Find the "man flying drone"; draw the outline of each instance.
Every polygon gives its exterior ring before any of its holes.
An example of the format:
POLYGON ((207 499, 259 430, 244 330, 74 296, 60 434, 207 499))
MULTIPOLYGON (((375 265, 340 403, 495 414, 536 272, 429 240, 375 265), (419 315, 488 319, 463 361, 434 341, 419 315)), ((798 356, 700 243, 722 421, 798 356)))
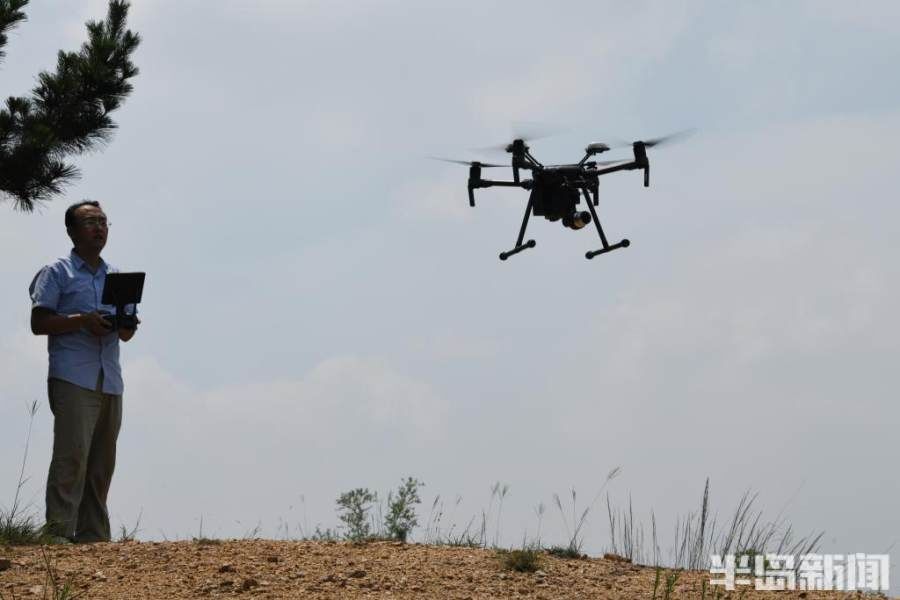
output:
POLYGON ((691 132, 680 132, 663 137, 631 143, 634 160, 594 161, 589 158, 610 150, 610 146, 603 143, 592 143, 585 148, 585 155, 577 164, 555 165, 543 165, 533 157, 524 139, 517 139, 505 147, 505 151, 512 155, 513 181, 482 180, 481 169, 504 166, 482 162, 439 159, 469 166, 468 193, 470 206, 475 207, 474 189, 499 186, 504 187, 517 187, 531 191, 515 247, 509 251, 500 253, 499 258, 503 260, 537 244, 532 238, 524 242, 524 237, 530 215, 541 216, 552 222, 561 221, 563 226, 575 230, 581 229, 593 221, 595 225, 603 247, 586 253, 586 259, 620 248, 628 247, 631 242, 626 238, 614 244, 608 243, 595 209, 598 204, 599 177, 616 171, 642 169, 644 173, 644 186, 649 187, 649 164, 647 149, 685 137, 691 132), (531 179, 520 180, 520 170, 530 170, 532 175, 531 179), (589 212, 577 210, 583 194, 589 212))

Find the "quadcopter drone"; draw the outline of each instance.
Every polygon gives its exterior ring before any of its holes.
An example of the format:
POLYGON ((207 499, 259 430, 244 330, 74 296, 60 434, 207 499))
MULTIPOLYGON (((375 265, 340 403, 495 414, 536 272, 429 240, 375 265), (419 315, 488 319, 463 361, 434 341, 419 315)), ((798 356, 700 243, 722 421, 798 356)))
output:
POLYGON ((469 166, 468 195, 470 207, 475 207, 474 189, 494 187, 517 187, 531 191, 515 247, 508 251, 500 253, 499 258, 504 260, 526 249, 535 247, 536 240, 524 238, 530 215, 540 216, 552 222, 560 221, 564 227, 578 231, 593 221, 602 243, 602 248, 585 253, 587 259, 621 248, 626 248, 631 244, 627 238, 613 244, 609 243, 597 215, 599 177, 617 171, 642 169, 644 173, 644 186, 649 187, 649 164, 647 149, 681 138, 688 132, 679 132, 668 136, 631 143, 633 160, 594 161, 589 159, 612 149, 606 143, 591 143, 585 149, 585 155, 577 164, 553 165, 543 165, 533 157, 525 139, 517 139, 503 148, 512 155, 513 181, 501 181, 482 179, 481 172, 482 168, 501 167, 505 165, 473 161, 464 161, 439 158, 437 159, 469 166), (582 194, 590 212, 577 210, 582 194), (530 170, 532 179, 520 179, 520 170, 530 170))

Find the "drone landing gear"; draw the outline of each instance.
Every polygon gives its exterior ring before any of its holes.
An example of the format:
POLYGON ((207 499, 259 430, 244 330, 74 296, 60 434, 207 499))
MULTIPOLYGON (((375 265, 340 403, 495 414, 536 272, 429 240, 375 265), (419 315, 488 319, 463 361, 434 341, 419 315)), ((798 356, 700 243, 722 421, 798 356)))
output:
POLYGON ((523 243, 524 236, 532 209, 532 200, 530 197, 529 199, 515 247, 509 251, 500 253, 499 258, 504 261, 510 257, 526 249, 535 247, 536 243, 534 239, 529 239, 527 242, 523 243))
POLYGON ((591 259, 596 256, 602 254, 606 253, 619 248, 627 248, 630 244, 630 240, 624 239, 619 242, 615 244, 611 245, 605 245, 604 248, 592 251, 588 251, 585 255, 587 259, 591 259))
POLYGON ((593 204, 597 201, 596 191, 593 201, 585 190, 586 203, 590 211, 597 229, 600 238, 603 245, 603 248, 597 250, 589 251, 585 254, 586 259, 591 259, 601 254, 607 253, 619 248, 626 248, 630 246, 630 240, 624 239, 617 243, 610 245, 604 233, 599 219, 593 204))
POLYGON ((526 249, 535 247, 536 243, 532 238, 525 243, 517 246, 509 251, 500 253, 499 257, 501 260, 505 260, 511 256, 516 254, 526 249))

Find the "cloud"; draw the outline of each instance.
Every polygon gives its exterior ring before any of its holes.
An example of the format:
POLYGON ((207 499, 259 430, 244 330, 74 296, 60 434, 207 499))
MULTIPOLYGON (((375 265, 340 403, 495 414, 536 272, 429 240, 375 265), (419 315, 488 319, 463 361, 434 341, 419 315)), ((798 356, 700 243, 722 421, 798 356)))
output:
POLYGON ((862 5, 856 5, 834 1, 825 3, 814 0, 803 0, 799 5, 804 18, 810 21, 827 22, 844 26, 850 24, 874 31, 895 34, 900 23, 900 5, 891 0, 873 0, 862 5))
POLYGON ((135 406, 139 418, 162 424, 170 414, 179 414, 179 420, 170 423, 187 439, 198 435, 209 436, 208 443, 219 444, 236 437, 247 439, 288 434, 301 445, 331 443, 352 431, 366 431, 367 436, 397 435, 414 443, 443 436, 442 425, 447 407, 437 392, 427 383, 397 372, 381 359, 346 356, 323 360, 305 374, 295 379, 279 379, 200 391, 177 379, 151 358, 143 358, 126 366, 129 403, 135 406), (208 423, 206 431, 197 430, 198 423, 208 423), (187 430, 182 427, 184 423, 192 424, 187 430))
POLYGON ((547 35, 521 40, 522 48, 531 50, 498 70, 498 76, 479 85, 470 96, 470 109, 486 123, 506 122, 565 114, 590 108, 593 116, 615 105, 613 98, 628 98, 646 67, 666 55, 688 23, 688 10, 678 2, 616 9, 599 21, 592 19, 589 10, 569 23, 565 34, 548 29, 547 35), (598 90, 615 90, 615 94, 598 94, 598 90))
POLYGON ((384 8, 385 3, 366 0, 340 0, 336 1, 316 0, 258 0, 251 4, 239 1, 229 0, 230 1, 221 3, 226 11, 242 17, 265 21, 283 22, 292 20, 313 18, 328 22, 338 22, 351 18, 364 18, 376 10, 384 8))
POLYGON ((457 332, 447 331, 413 341, 409 350, 422 358, 435 361, 489 361, 496 360, 503 351, 509 349, 503 341, 492 337, 469 335, 457 332))

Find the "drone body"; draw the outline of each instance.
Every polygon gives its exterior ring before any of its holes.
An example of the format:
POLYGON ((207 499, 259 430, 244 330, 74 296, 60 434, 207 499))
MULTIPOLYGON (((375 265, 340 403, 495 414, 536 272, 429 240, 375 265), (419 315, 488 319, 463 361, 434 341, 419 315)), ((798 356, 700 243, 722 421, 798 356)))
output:
POLYGON ((479 188, 498 187, 516 187, 531 191, 515 247, 498 255, 502 261, 537 244, 533 239, 524 240, 529 218, 533 214, 553 222, 560 221, 567 228, 578 230, 593 222, 602 243, 602 248, 590 251, 585 254, 587 259, 620 248, 628 247, 630 242, 627 238, 613 244, 608 242, 595 209, 598 204, 599 177, 613 172, 639 169, 644 171, 644 186, 649 187, 649 161, 647 155, 647 148, 684 136, 684 132, 664 137, 631 143, 633 159, 599 162, 590 160, 593 156, 611 150, 605 143, 592 143, 585 148, 585 156, 576 164, 544 166, 531 155, 525 140, 518 138, 504 148, 512 157, 513 182, 483 179, 481 173, 482 169, 503 166, 481 162, 449 161, 469 165, 468 193, 470 206, 475 207, 474 191, 479 188), (531 171, 531 179, 520 179, 520 170, 531 171), (578 211, 582 195, 589 211, 578 211))

